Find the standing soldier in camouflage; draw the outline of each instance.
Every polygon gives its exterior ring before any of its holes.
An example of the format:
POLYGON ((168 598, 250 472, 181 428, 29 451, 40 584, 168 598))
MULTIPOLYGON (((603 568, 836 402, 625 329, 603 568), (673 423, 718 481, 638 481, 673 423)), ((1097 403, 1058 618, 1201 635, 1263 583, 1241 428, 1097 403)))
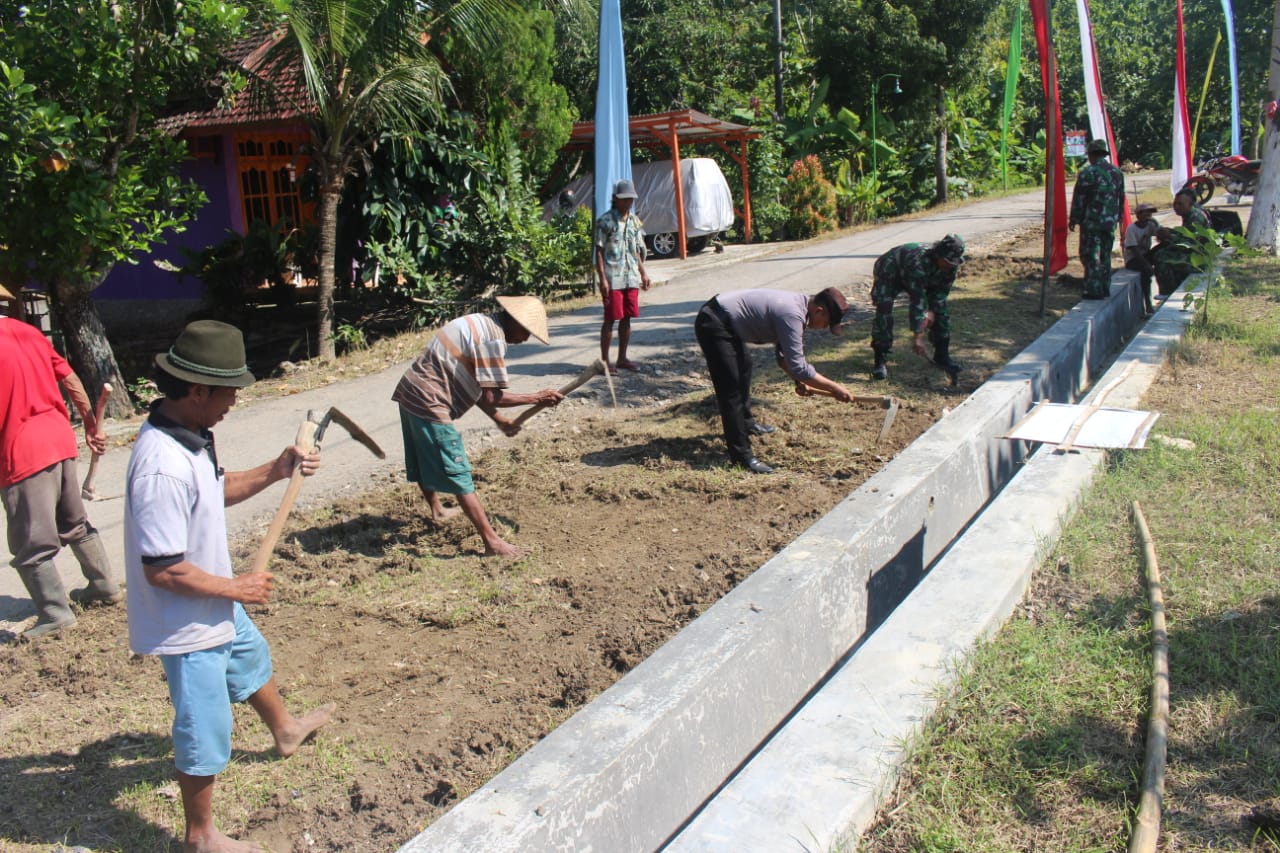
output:
POLYGON ((959 266, 964 263, 965 243, 959 235, 950 234, 934 244, 910 243, 894 247, 878 258, 874 266, 874 279, 871 296, 876 312, 872 327, 872 347, 874 355, 873 379, 887 379, 887 357, 893 345, 893 306, 898 294, 907 294, 909 302, 909 321, 914 334, 912 346, 916 354, 925 355, 924 334, 929 330, 934 348, 933 362, 948 373, 953 385, 962 367, 949 356, 950 320, 947 300, 959 266))
POLYGON ((1085 270, 1083 296, 1087 299, 1101 299, 1109 297, 1111 278, 1111 257, 1116 233, 1124 205, 1124 173, 1108 161, 1109 151, 1106 140, 1096 139, 1089 143, 1086 150, 1090 162, 1078 175, 1074 189, 1069 224, 1071 231, 1080 226, 1080 256, 1085 270))

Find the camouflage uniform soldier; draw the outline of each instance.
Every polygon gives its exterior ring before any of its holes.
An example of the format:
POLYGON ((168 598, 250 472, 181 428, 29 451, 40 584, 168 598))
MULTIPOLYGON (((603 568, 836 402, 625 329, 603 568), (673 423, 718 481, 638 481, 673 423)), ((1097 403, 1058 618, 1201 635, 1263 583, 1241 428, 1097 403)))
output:
POLYGON ((962 367, 949 356, 950 322, 947 300, 955 279, 957 269, 964 261, 965 243, 959 235, 950 234, 934 244, 909 243, 898 246, 881 255, 875 263, 871 298, 877 312, 872 325, 872 347, 874 355, 873 378, 887 379, 886 361, 893 344, 893 306, 898 294, 907 294, 909 302, 909 321, 914 332, 913 350, 921 355, 926 355, 923 340, 925 331, 929 329, 934 349, 933 362, 946 370, 954 382, 962 367))
POLYGON ((1105 140, 1097 139, 1088 143, 1087 152, 1090 163, 1079 173, 1074 189, 1069 224, 1071 231, 1080 226, 1080 255, 1085 271, 1083 295, 1086 299, 1106 299, 1110 293, 1112 250, 1124 203, 1124 177, 1122 171, 1107 160, 1109 150, 1105 140))
MULTIPOLYGON (((1160 243, 1151 251, 1155 274, 1161 296, 1166 296, 1174 292, 1194 270, 1190 260, 1192 252, 1198 248, 1197 240, 1163 228, 1157 233, 1160 243)), ((1210 220, 1204 209, 1195 203, 1195 193, 1184 188, 1176 194, 1173 201, 1173 209, 1181 218, 1181 225, 1185 228, 1193 229, 1197 228, 1212 229, 1210 220)))

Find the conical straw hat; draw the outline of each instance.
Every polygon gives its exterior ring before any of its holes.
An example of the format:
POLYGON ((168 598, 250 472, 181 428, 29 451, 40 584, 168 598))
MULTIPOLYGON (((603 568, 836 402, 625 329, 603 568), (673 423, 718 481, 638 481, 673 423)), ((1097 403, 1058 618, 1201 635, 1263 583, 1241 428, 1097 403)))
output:
POLYGON ((0 299, 9 300, 15 300, 14 294, 6 288, 3 283, 0 283, 0 299))
POLYGON ((549 334, 545 309, 541 301, 535 296, 498 296, 497 300, 500 306, 535 338, 545 344, 549 344, 549 334))

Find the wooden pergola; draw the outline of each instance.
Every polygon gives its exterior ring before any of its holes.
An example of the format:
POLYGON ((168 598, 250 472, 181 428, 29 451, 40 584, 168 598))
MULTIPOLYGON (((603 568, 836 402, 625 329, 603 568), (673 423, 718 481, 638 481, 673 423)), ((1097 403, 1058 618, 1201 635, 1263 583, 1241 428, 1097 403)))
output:
MULTIPOLYGON (((631 117, 629 124, 630 143, 633 148, 669 151, 673 166, 678 228, 678 251, 681 258, 687 257, 684 198, 680 165, 681 145, 714 144, 722 150, 739 166, 742 186, 742 204, 733 211, 742 218, 745 241, 752 239, 752 222, 747 151, 748 142, 761 136, 762 132, 747 126, 717 119, 695 110, 684 110, 631 117)), ((574 124, 569 140, 560 150, 568 152, 593 150, 595 139, 594 122, 579 122, 574 124)))

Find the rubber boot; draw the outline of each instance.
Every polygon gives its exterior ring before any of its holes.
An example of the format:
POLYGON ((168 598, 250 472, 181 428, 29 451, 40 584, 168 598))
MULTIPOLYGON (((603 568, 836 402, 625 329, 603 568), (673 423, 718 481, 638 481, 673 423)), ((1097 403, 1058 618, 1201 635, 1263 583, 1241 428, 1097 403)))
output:
POLYGON ((872 374, 873 379, 880 380, 887 380, 887 358, 885 352, 876 351, 874 355, 874 364, 872 374))
POLYGON ((32 639, 75 625, 76 619, 68 603, 64 589, 56 567, 53 561, 49 560, 32 567, 18 569, 20 577, 37 609, 38 617, 36 624, 22 635, 32 639))
POLYGON ((71 543, 70 548, 80 565, 82 573, 89 582, 85 588, 73 590, 70 595, 71 600, 82 606, 88 606, 96 604, 113 605, 123 600, 124 594, 119 586, 112 578, 111 567, 98 533, 94 532, 80 541, 71 543))

